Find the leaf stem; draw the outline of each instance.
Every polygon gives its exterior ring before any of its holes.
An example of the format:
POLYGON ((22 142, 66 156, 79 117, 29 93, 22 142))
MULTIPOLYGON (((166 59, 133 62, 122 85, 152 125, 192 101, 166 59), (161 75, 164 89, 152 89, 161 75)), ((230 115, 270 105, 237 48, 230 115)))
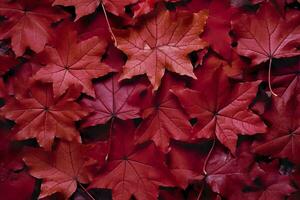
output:
POLYGON ((200 200, 201 197, 204 189, 205 182, 204 181, 201 185, 201 187, 199 193, 197 197, 197 200, 200 200))
POLYGON ((82 184, 78 182, 78 183, 81 188, 81 190, 82 188, 84 192, 88 195, 91 200, 95 200, 95 199, 85 188, 82 184))
POLYGON ((109 132, 108 141, 108 149, 107 153, 105 157, 105 161, 108 161, 110 151, 111 147, 111 138, 113 129, 113 125, 115 117, 112 117, 111 119, 109 132))
POLYGON ((216 140, 214 137, 213 143, 209 152, 204 162, 203 168, 203 172, 206 177, 207 174, 206 167, 212 152, 215 146, 216 140))
POLYGON ((268 86, 270 91, 272 95, 277 96, 279 96, 272 90, 271 81, 271 74, 272 62, 272 58, 271 56, 269 60, 268 75, 268 86))
POLYGON ((109 29, 110 35, 111 33, 112 38, 114 41, 114 45, 117 46, 117 40, 112 30, 108 17, 106 10, 102 1, 101 4, 104 14, 106 21, 109 29))

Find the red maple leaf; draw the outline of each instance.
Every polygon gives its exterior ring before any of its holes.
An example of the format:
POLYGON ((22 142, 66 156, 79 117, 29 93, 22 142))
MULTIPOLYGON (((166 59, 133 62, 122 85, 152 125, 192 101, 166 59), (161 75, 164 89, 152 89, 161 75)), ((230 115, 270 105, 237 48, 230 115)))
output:
POLYGON ((300 138, 300 105, 297 98, 296 94, 290 96, 289 100, 286 103, 282 98, 277 98, 272 101, 273 105, 265 112, 263 116, 270 126, 267 133, 263 136, 262 140, 256 142, 253 147, 253 151, 260 154, 267 155, 271 155, 275 157, 286 158, 295 163, 300 165, 300 160, 299 156, 300 150, 299 146, 300 138))
POLYGON ((147 75, 155 91, 159 86, 166 69, 177 73, 181 75, 186 75, 195 78, 193 71, 193 67, 187 55, 193 51, 201 49, 208 45, 198 36, 203 32, 207 17, 207 11, 201 11, 198 13, 191 14, 178 12, 175 17, 170 11, 160 10, 157 14, 146 20, 144 22, 141 26, 129 29, 128 31, 120 31, 116 32, 117 47, 123 51, 128 56, 128 60, 123 68, 123 72, 120 78, 120 80, 132 78, 134 76, 143 74, 147 75))
POLYGON ((85 184, 89 182, 91 178, 88 170, 84 167, 85 161, 84 150, 81 144, 75 143, 59 142, 56 148, 53 152, 47 152, 41 149, 35 148, 27 149, 23 159, 26 164, 30 169, 30 174, 35 177, 43 180, 41 187, 41 192, 38 198, 43 198, 58 192, 63 194, 65 199, 67 199, 76 191, 77 185, 82 183, 85 184))
POLYGON ((7 104, 1 109, 5 118, 15 121, 17 125, 15 128, 16 133, 16 139, 21 140, 32 138, 36 138, 40 146, 48 150, 50 150, 55 137, 62 138, 69 141, 72 140, 81 141, 79 133, 75 127, 74 121, 77 121, 88 114, 88 110, 83 108, 74 101, 78 96, 81 91, 76 88, 70 88, 64 96, 57 98, 53 98, 52 86, 43 84, 37 83, 32 85, 27 97, 21 97, 16 99, 12 98, 8 100, 7 104))
POLYGON ((265 132, 266 127, 260 118, 248 108, 250 104, 256 95, 260 81, 252 82, 247 82, 235 84, 230 83, 229 79, 225 74, 222 68, 222 66, 214 65, 214 63, 219 63, 217 58, 211 57, 209 61, 204 65, 203 69, 199 68, 196 72, 197 79, 192 84, 192 89, 184 89, 174 90, 174 95, 175 93, 182 105, 192 118, 197 118, 198 122, 194 127, 195 138, 216 138, 233 152, 235 152, 238 134, 248 135, 252 135, 265 132))
POLYGON ((284 175, 280 175, 278 171, 278 164, 275 160, 269 164, 255 164, 250 175, 252 176, 253 182, 252 184, 248 186, 248 192, 238 193, 242 196, 231 195, 233 196, 232 200, 238 199, 257 200, 270 200, 268 199, 277 200, 281 200, 295 191, 291 184, 289 176, 284 175))
POLYGON ((164 157, 162 153, 158 151, 153 143, 142 146, 136 146, 134 143, 134 127, 132 121, 126 121, 121 124, 116 123, 112 137, 112 141, 110 150, 110 154, 107 165, 103 168, 98 176, 94 179, 89 188, 103 188, 112 189, 113 199, 118 200, 129 200, 133 194, 133 196, 138 199, 156 200, 158 196, 158 186, 171 186, 173 185, 170 173, 164 163, 164 157))
POLYGON ((286 12, 285 19, 281 16, 271 3, 262 3, 256 14, 243 14, 232 21, 233 30, 238 40, 237 52, 241 55, 251 58, 252 64, 255 65, 259 64, 273 58, 293 57, 300 54, 300 52, 297 48, 300 43, 300 35, 299 37, 300 27, 299 21, 300 19, 300 15, 298 11, 292 11, 286 12))
POLYGON ((190 184, 196 181, 204 181, 202 187, 204 187, 207 183, 213 191, 225 197, 231 196, 233 192, 238 192, 239 188, 241 190, 248 179, 248 168, 252 161, 251 156, 247 154, 240 154, 239 157, 235 158, 228 152, 225 151, 219 146, 212 145, 210 152, 206 156, 207 145, 201 144, 195 144, 191 145, 182 143, 173 143, 172 149, 168 155, 168 165, 175 177, 180 187, 185 189, 190 184))
POLYGON ((114 76, 100 82, 94 84, 95 94, 96 98, 92 99, 87 97, 81 100, 82 105, 89 108, 93 113, 84 121, 83 126, 94 126, 100 124, 104 124, 112 118, 118 118, 124 120, 138 118, 139 116, 139 108, 135 106, 130 105, 128 101, 133 95, 139 91, 139 86, 135 84, 125 84, 121 85, 118 81, 118 75, 114 75, 114 76))
MULTIPOLYGON (((137 143, 141 143, 145 142, 149 140, 153 140, 157 147, 159 147, 162 151, 167 152, 168 150, 170 138, 171 139, 186 141, 189 141, 191 134, 191 124, 189 123, 187 114, 183 110, 175 96, 168 90, 173 89, 179 86, 180 82, 169 75, 166 75, 162 82, 162 86, 155 95, 149 90, 146 96, 142 97, 147 100, 143 105, 142 118, 144 119, 137 129, 136 135, 137 143)), ((135 100, 141 102, 141 98, 135 100)))
POLYGON ((53 33, 51 28, 51 24, 60 20, 68 16, 57 8, 52 8, 48 0, 34 1, 36 0, 21 0, 19 1, 1 1, 0 6, 0 16, 4 16, 8 19, 3 21, 5 22, 0 23, 1 30, 0 35, 0 39, 7 39, 11 38, 12 46, 16 56, 22 56, 26 49, 28 47, 36 52, 41 52, 44 48, 45 44, 49 41, 53 33))
POLYGON ((112 71, 108 66, 100 62, 100 58, 105 51, 106 45, 106 41, 102 41, 96 36, 80 42, 77 42, 77 35, 75 31, 72 31, 72 28, 64 28, 58 32, 58 37, 53 46, 47 46, 43 55, 45 58, 46 66, 38 71, 34 77, 38 80, 41 80, 45 82, 53 82, 53 89, 55 97, 62 95, 71 85, 79 86, 83 86, 83 92, 91 96, 95 96, 91 80, 104 75, 112 71))

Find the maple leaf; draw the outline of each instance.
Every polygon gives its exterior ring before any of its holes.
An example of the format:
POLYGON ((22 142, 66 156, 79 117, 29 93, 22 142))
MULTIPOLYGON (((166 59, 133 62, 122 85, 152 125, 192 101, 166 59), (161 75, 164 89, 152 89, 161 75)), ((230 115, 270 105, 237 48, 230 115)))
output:
POLYGON ((69 141, 74 140, 81 143, 79 132, 76 130, 74 122, 79 120, 83 117, 88 115, 88 110, 83 108, 74 101, 78 96, 80 92, 77 88, 70 88, 68 92, 64 96, 55 99, 53 96, 52 87, 44 84, 36 83, 31 87, 28 97, 21 97, 17 99, 11 98, 3 108, 1 108, 5 118, 15 121, 17 125, 15 129, 17 133, 15 137, 19 140, 23 140, 31 138, 36 138, 40 146, 50 151, 55 136, 69 141))
MULTIPOLYGON (((250 175, 253 177, 253 183, 249 186, 250 191, 243 194, 239 199, 260 200, 269 200, 267 199, 282 200, 296 190, 291 186, 289 177, 284 175, 280 175, 278 171, 278 163, 273 161, 269 164, 255 164, 250 175)), ((233 194, 232 200, 236 199, 233 194)))
POLYGON ((180 187, 185 188, 191 183, 198 181, 205 181, 201 184, 208 184, 213 191, 225 197, 229 197, 233 191, 237 192, 248 179, 247 171, 252 160, 250 155, 246 154, 242 154, 235 158, 230 153, 225 151, 219 146, 213 147, 211 154, 208 153, 209 157, 207 161, 206 153, 207 147, 203 143, 195 144, 173 143, 171 151, 167 155, 168 164, 169 168, 174 175, 180 187), (239 186, 240 187, 232 187, 232 185, 239 186))
POLYGON ((83 124, 84 127, 89 126, 94 126, 100 124, 104 124, 112 118, 118 118, 123 120, 130 119, 139 118, 139 108, 131 105, 127 101, 139 90, 139 86, 137 84, 133 85, 134 84, 120 85, 118 82, 118 76, 114 74, 114 76, 98 83, 94 84, 94 86, 96 97, 95 99, 88 98, 84 98, 81 102, 84 107, 88 107, 93 111, 91 115, 87 117, 83 124))
POLYGON ((143 199, 156 200, 158 196, 158 186, 171 186, 173 185, 170 173, 164 163, 164 155, 156 149, 154 144, 152 143, 142 146, 135 146, 134 141, 134 125, 130 120, 122 123, 116 123, 112 136, 112 140, 108 162, 99 175, 94 179, 89 188, 103 188, 112 189, 113 199, 118 200, 129 200, 133 194, 136 199, 143 199))
POLYGON ((193 51, 201 49, 208 45, 207 43, 200 39, 199 36, 203 31, 207 16, 207 11, 202 11, 192 14, 178 12, 175 17, 168 11, 162 11, 144 21, 142 25, 133 29, 132 28, 127 31, 116 31, 117 47, 127 54, 128 58, 123 70, 120 80, 132 78, 134 76, 143 74, 147 74, 154 90, 157 90, 166 68, 170 71, 175 72, 181 75, 186 75, 195 78, 192 65, 187 55, 193 51))
MULTIPOLYGON (((186 113, 184 112, 174 94, 169 91, 169 89, 178 87, 180 85, 178 81, 167 74, 163 79, 162 86, 154 96, 150 90, 147 95, 143 97, 146 101, 143 106, 142 117, 144 119, 137 129, 136 136, 137 143, 141 143, 145 142, 149 140, 153 140, 157 147, 164 152, 168 151, 169 144, 169 140, 172 139, 186 141, 190 140, 191 132, 191 125, 188 120, 189 119, 186 113)), ((137 99, 137 101, 141 101, 141 99, 137 99)))
POLYGON ((267 121, 270 125, 268 132, 261 141, 257 141, 253 146, 253 151, 260 154, 267 155, 271 155, 275 157, 286 158, 295 163, 299 165, 300 161, 299 155, 300 149, 298 144, 300 141, 300 122, 299 118, 300 112, 300 106, 296 96, 296 93, 289 98, 287 102, 280 98, 273 99, 273 104, 271 108, 265 112, 263 116, 267 121))
POLYGON ((52 8, 48 1, 44 0, 39 1, 25 0, 21 0, 19 1, 11 1, 7 2, 1 1, 0 6, 0 15, 8 18, 1 23, 0 24, 1 30, 0 35, 0 39, 7 39, 11 38, 12 46, 13 50, 17 56, 22 56, 26 49, 28 47, 36 52, 41 52, 44 48, 45 44, 50 40, 52 33, 51 24, 60 20, 68 16, 57 8, 52 8))
POLYGON ((192 83, 192 89, 182 89, 174 90, 174 93, 178 98, 182 105, 192 118, 196 118, 199 120, 194 127, 194 132, 197 138, 216 138, 223 144, 230 149, 233 154, 235 151, 238 134, 251 135, 258 133, 263 133, 266 131, 266 127, 260 118, 260 117, 253 113, 248 107, 256 95, 260 81, 252 82, 247 82, 235 84, 231 84, 221 67, 213 64, 218 63, 218 59, 212 56, 204 65, 203 69, 196 69, 197 80, 192 83))
POLYGON ((36 73, 34 77, 36 79, 45 82, 53 82, 53 89, 55 97, 62 95, 70 85, 81 86, 83 87, 83 92, 91 96, 95 97, 92 84, 91 79, 105 75, 113 70, 106 65, 100 62, 100 56, 105 52, 106 42, 101 40, 96 36, 78 43, 77 44, 76 32, 69 28, 65 28, 58 33, 59 37, 56 41, 53 47, 47 46, 44 53, 45 61, 47 65, 36 73))
POLYGON ((92 13, 95 12, 96 8, 102 3, 108 11, 118 16, 124 15, 125 13, 125 6, 135 3, 139 0, 101 0, 55 0, 53 4, 54 5, 73 6, 75 6, 76 10, 76 17, 75 21, 84 16, 92 13))
POLYGON ((299 34, 300 30, 300 23, 299 25, 300 15, 298 11, 288 11, 286 14, 284 19, 270 3, 263 3, 255 15, 251 15, 243 14, 232 21, 232 28, 238 40, 237 52, 241 55, 248 57, 251 59, 253 65, 259 64, 273 58, 277 58, 290 57, 300 55, 300 52, 297 48, 300 42, 300 38, 299 34))
POLYGON ((210 186, 213 191, 226 197, 230 198, 234 193, 238 193, 243 187, 245 183, 248 179, 248 168, 252 161, 252 157, 249 155, 240 155, 236 158, 229 153, 224 152, 224 150, 220 149, 216 149, 211 156, 207 163, 206 170, 207 170, 206 181, 210 186))
POLYGON ((51 152, 47 152, 41 149, 34 148, 28 149, 25 153, 23 160, 30 169, 30 174, 35 177, 39 179, 43 179, 41 187, 41 192, 38 198, 43 198, 51 195, 57 192, 62 193, 67 200, 75 191, 77 187, 77 183, 82 184, 80 183, 87 184, 90 180, 90 175, 88 170, 84 167, 85 161, 84 156, 82 152, 81 144, 75 143, 59 142, 55 151, 51 152))

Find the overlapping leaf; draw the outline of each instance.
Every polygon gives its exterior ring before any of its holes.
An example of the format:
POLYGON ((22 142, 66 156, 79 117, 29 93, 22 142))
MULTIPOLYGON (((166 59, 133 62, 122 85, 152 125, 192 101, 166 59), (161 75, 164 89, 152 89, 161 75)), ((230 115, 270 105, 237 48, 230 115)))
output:
POLYGON ((195 78, 192 65, 188 57, 188 54, 196 50, 202 49, 208 44, 200 39, 200 34, 203 32, 207 17, 207 11, 202 11, 192 14, 182 13, 178 13, 174 17, 170 11, 161 11, 155 15, 148 19, 139 27, 127 31, 117 32, 117 47, 126 53, 128 59, 124 67, 120 80, 132 78, 134 76, 143 74, 147 75, 154 89, 157 90, 159 86, 166 69, 170 71, 175 72, 182 75, 186 75, 195 78))
POLYGON ((51 38, 52 33, 51 24, 60 20, 68 16, 60 10, 56 8, 52 8, 48 0, 35 1, 33 0, 21 0, 19 1, 0 1, 0 16, 4 16, 8 19, 1 23, 0 24, 1 30, 0 35, 0 39, 11 39, 12 48, 17 56, 22 56, 26 49, 28 47, 36 52, 41 52, 44 48, 45 45, 51 38))
POLYGON ((169 159, 169 167, 174 175, 175 175, 176 179, 181 187, 184 188, 195 181, 204 181, 211 187, 213 191, 218 193, 224 196, 229 197, 235 189, 239 187, 232 187, 231 183, 232 184, 238 184, 242 189, 242 186, 248 178, 247 173, 248 168, 251 162, 251 156, 247 155, 242 155, 238 158, 234 158, 230 153, 226 153, 222 148, 216 147, 208 159, 207 163, 205 162, 206 158, 205 146, 200 144, 191 146, 187 146, 186 144, 174 144, 172 149, 168 155, 169 159))
POLYGON ((169 75, 166 75, 163 81, 162 87, 160 89, 156 94, 157 95, 152 95, 151 91, 149 90, 147 95, 135 101, 142 101, 142 99, 146 99, 143 105, 142 117, 144 120, 140 125, 137 130, 136 135, 137 143, 142 143, 151 140, 163 151, 168 152, 169 142, 171 139, 187 141, 191 138, 191 126, 188 120, 188 116, 183 110, 175 96, 169 90, 177 87, 181 84, 169 75))
POLYGON ((106 46, 106 41, 102 41, 96 36, 81 42, 77 41, 76 33, 72 29, 67 28, 62 30, 56 40, 54 47, 50 46, 46 46, 44 54, 46 66, 38 71, 34 77, 38 80, 41 80, 45 82, 53 82, 53 92, 55 97, 61 95, 72 85, 83 87, 83 92, 91 96, 95 96, 92 85, 92 79, 102 76, 112 71, 108 66, 100 62, 100 58, 104 53, 106 46))
POLYGON ((101 172, 94 180, 91 184, 89 188, 105 188, 112 189, 113 199, 118 200, 129 200, 133 194, 133 196, 138 199, 144 199, 155 200, 158 196, 158 186, 171 186, 173 185, 171 177, 172 177, 164 163, 163 154, 157 150, 153 143, 142 146, 136 146, 134 143, 134 127, 132 122, 128 121, 125 123, 116 125, 112 137, 111 149, 109 155, 108 163, 101 172))
POLYGON ((83 152, 83 148, 78 143, 74 143, 60 142, 56 147, 55 151, 51 152, 46 152, 40 149, 29 149, 27 150, 23 159, 25 163, 29 166, 30 170, 30 174, 35 177, 43 180, 41 187, 41 192, 38 198, 43 198, 58 192, 63 194, 65 199, 67 199, 75 192, 78 183, 87 184, 90 180, 90 174, 88 170, 84 167, 85 161, 83 152))
POLYGON ((182 105, 192 118, 197 118, 198 121, 194 128, 195 137, 200 138, 216 138, 233 152, 235 152, 237 139, 238 138, 237 134, 251 135, 265 132, 266 127, 260 118, 249 109, 249 105, 256 95, 260 81, 252 82, 247 82, 236 84, 231 84, 228 77, 225 74, 221 66, 214 66, 218 59, 214 57, 211 57, 204 66, 204 69, 200 69, 196 72, 198 80, 193 82, 192 89, 186 89, 174 90, 175 93, 182 105))
POLYGON ((271 155, 275 157, 286 158, 295 163, 298 164, 300 163, 299 155, 300 149, 299 150, 300 134, 300 122, 299 118, 300 112, 300 106, 298 101, 297 96, 293 95, 294 96, 290 96, 289 100, 286 102, 279 98, 275 99, 272 106, 267 111, 264 115, 264 118, 269 122, 270 126, 267 133, 262 140, 257 142, 254 146, 253 151, 265 155, 271 155))
POLYGON ((89 108, 93 112, 84 122, 83 126, 94 126, 98 124, 104 124, 112 118, 118 118, 124 120, 138 118, 139 116, 139 108, 135 106, 130 105, 128 101, 129 101, 130 97, 134 95, 139 89, 139 85, 120 85, 118 82, 118 76, 116 75, 99 83, 94 84, 96 98, 94 99, 89 98, 85 98, 81 101, 84 106, 89 108))
POLYGON ((299 22, 300 18, 300 13, 297 11, 291 11, 286 13, 285 18, 281 16, 271 3, 263 3, 257 12, 258 13, 252 15, 244 14, 238 17, 232 22, 233 30, 235 33, 238 40, 237 52, 241 55, 251 58, 252 64, 255 65, 259 64, 273 58, 292 57, 300 54, 300 52, 297 48, 300 42, 300 26, 299 22))
POLYGON ((28 94, 28 97, 21 97, 17 99, 11 98, 2 109, 5 118, 15 121, 17 125, 15 128, 16 134, 16 139, 21 140, 32 138, 36 138, 40 146, 48 150, 50 150, 55 137, 58 137, 69 141, 74 140, 80 143, 81 139, 79 133, 75 126, 74 122, 79 120, 89 113, 87 109, 83 109, 80 105, 74 102, 80 92, 77 88, 70 89, 65 95, 59 98, 54 98, 51 85, 37 83, 32 86, 28 94))

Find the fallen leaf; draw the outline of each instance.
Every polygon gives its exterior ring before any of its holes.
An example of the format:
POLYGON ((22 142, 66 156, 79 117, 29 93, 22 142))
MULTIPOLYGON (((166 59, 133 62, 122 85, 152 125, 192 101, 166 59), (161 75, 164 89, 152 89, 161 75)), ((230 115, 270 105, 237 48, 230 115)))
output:
POLYGON ((95 96, 91 79, 100 77, 112 71, 108 66, 100 62, 100 57, 104 54, 106 46, 106 42, 101 40, 96 36, 81 42, 77 42, 76 32, 67 28, 62 30, 60 36, 56 41, 54 47, 48 45, 45 49, 44 55, 47 65, 39 70, 34 77, 35 79, 53 83, 53 89, 55 97, 62 95, 71 85, 80 86, 84 87, 82 92, 94 97, 95 96))
POLYGON ((164 163, 163 154, 157 150, 153 143, 143 146, 136 146, 134 143, 134 127, 132 122, 128 121, 121 124, 116 124, 112 137, 111 148, 107 165, 103 169, 99 175, 94 179, 89 188, 104 188, 112 190, 113 199, 118 200, 129 200, 133 196, 138 199, 143 199, 156 200, 158 196, 158 186, 172 186, 173 184, 171 175, 164 163))
POLYGON ((50 151, 55 137, 61 138, 69 141, 74 140, 81 143, 81 139, 78 131, 75 126, 75 122, 88 115, 88 110, 82 108, 79 104, 73 101, 78 97, 80 90, 76 88, 69 89, 65 95, 59 98, 54 98, 51 85, 37 83, 32 86, 28 97, 22 97, 17 99, 13 98, 9 99, 6 105, 1 110, 4 114, 5 118, 15 121, 17 125, 15 128, 16 133, 15 138, 19 140, 23 140, 31 138, 36 138, 40 146, 50 151))
POLYGON ((178 13, 174 16, 168 11, 161 11, 156 15, 144 21, 140 27, 132 28, 127 31, 121 31, 115 32, 117 41, 117 47, 123 51, 128 56, 128 60, 123 68, 123 72, 119 80, 129 79, 136 75, 147 74, 150 81, 153 86, 153 90, 157 90, 159 86, 166 69, 170 71, 175 72, 181 75, 186 75, 193 78, 196 78, 193 72, 193 67, 188 57, 188 54, 196 50, 202 49, 207 46, 207 43, 200 39, 199 35, 203 32, 207 17, 207 11, 202 11, 192 14, 182 13, 178 13))
POLYGON ((67 17, 68 15, 60 10, 56 8, 52 8, 47 0, 36 1, 32 0, 21 0, 19 1, 1 1, 0 6, 0 16, 4 16, 8 18, 8 20, 6 20, 0 24, 1 30, 0 35, 0 39, 7 39, 11 38, 13 51, 15 52, 16 56, 22 56, 26 49, 28 47, 37 53, 42 51, 51 38, 53 32, 51 28, 51 24, 60 20, 67 17))
POLYGON ((23 159, 27 166, 29 167, 31 175, 39 179, 42 179, 41 192, 38 198, 43 198, 51 195, 58 192, 64 194, 64 199, 68 199, 75 191, 78 184, 86 184, 90 181, 90 177, 89 173, 84 166, 85 161, 80 144, 76 143, 59 142, 54 152, 45 152, 44 150, 35 148, 27 149, 23 159))

